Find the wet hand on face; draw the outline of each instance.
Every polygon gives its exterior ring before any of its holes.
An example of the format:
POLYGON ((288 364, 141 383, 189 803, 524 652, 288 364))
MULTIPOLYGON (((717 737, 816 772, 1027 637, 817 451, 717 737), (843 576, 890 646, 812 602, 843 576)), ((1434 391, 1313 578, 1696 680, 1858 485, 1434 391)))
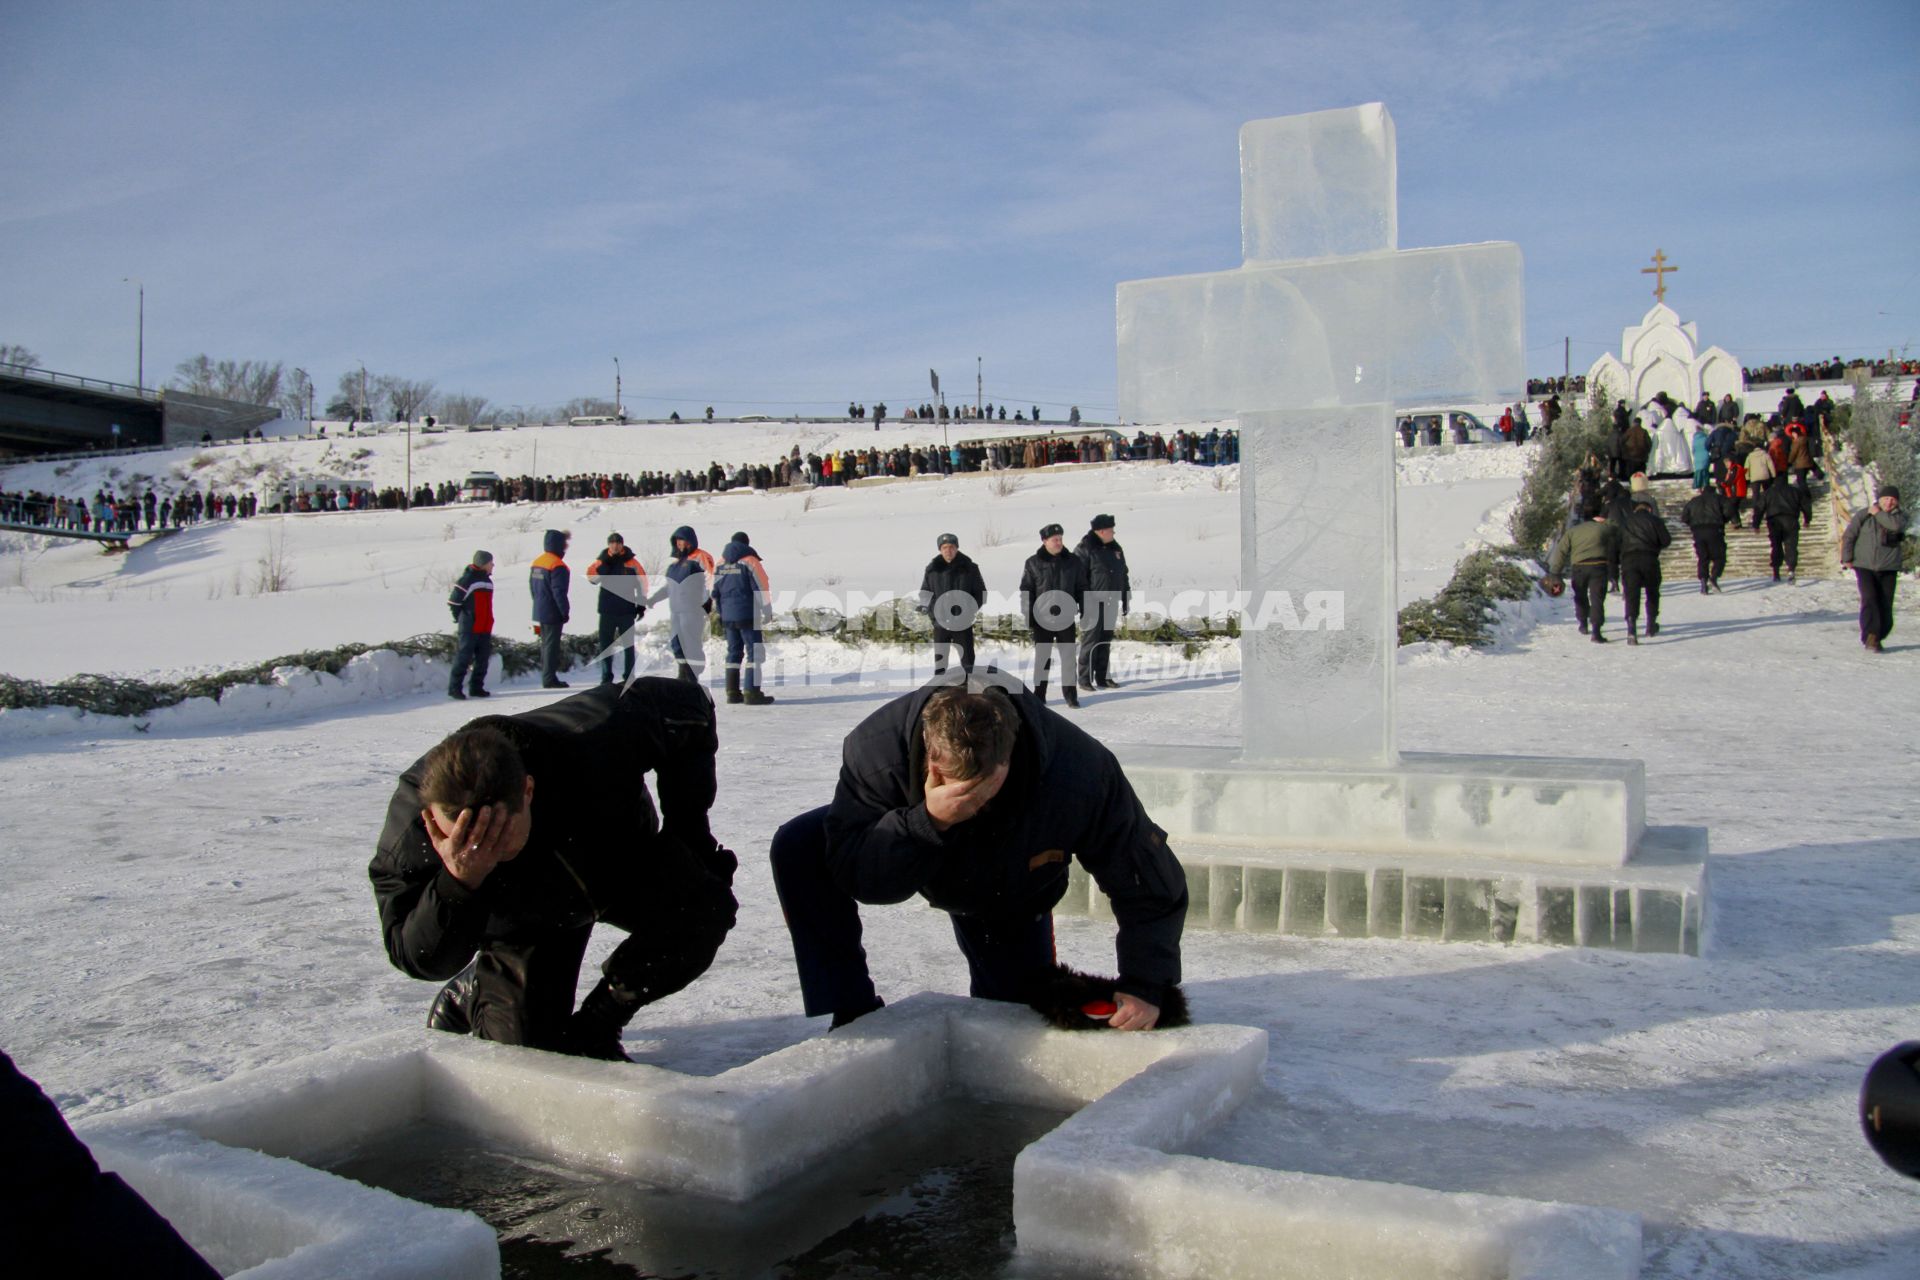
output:
POLYGON ((949 780, 943 769, 941 757, 929 752, 925 791, 925 803, 929 818, 937 830, 944 832, 954 825, 974 817, 999 793, 1008 775, 1010 765, 1003 763, 990 773, 962 781, 949 780))
POLYGON ((523 851, 530 837, 532 820, 531 807, 534 779, 528 776, 522 805, 518 813, 510 812, 503 803, 456 811, 441 803, 422 808, 421 817, 434 850, 451 876, 469 889, 477 888, 499 863, 510 861, 523 851))

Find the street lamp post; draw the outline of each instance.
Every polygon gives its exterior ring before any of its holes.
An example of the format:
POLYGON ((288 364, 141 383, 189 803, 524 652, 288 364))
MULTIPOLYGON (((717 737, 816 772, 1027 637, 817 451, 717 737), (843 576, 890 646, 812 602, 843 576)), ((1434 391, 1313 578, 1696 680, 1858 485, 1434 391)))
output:
POLYGON ((123 278, 123 282, 135 283, 138 289, 137 336, 137 360, 136 385, 138 389, 144 390, 144 283, 136 278, 123 278))

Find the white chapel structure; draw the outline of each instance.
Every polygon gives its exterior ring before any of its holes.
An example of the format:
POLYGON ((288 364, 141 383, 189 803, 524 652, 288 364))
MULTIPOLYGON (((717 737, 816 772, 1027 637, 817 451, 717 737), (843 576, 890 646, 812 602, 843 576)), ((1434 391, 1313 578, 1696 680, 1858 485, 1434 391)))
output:
POLYGON ((1603 354, 1587 372, 1587 386, 1604 380, 1611 396, 1642 406, 1662 390, 1681 405, 1692 406, 1703 392, 1716 401, 1730 392, 1738 400, 1746 393, 1743 368, 1732 355, 1716 345, 1700 350, 1696 323, 1682 323, 1677 313, 1660 301, 1637 324, 1624 328, 1619 355, 1603 354))

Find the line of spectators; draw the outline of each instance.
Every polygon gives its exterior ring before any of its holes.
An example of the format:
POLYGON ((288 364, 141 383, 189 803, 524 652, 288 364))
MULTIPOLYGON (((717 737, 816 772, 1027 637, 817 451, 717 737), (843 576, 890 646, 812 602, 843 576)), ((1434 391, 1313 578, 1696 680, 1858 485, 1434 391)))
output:
POLYGON ((1875 377, 1920 375, 1920 360, 1870 360, 1863 358, 1844 360, 1836 356, 1826 361, 1807 363, 1782 363, 1742 369, 1748 386, 1775 384, 1842 380, 1852 371, 1864 369, 1875 377))
POLYGON ((142 494, 117 494, 109 489, 97 490, 91 498, 70 498, 31 490, 24 492, 0 492, 0 522, 91 534, 126 534, 198 524, 203 520, 250 518, 258 511, 258 498, 252 494, 228 493, 223 496, 211 487, 203 493, 198 488, 162 496, 151 489, 142 494))
MULTIPOLYGON (((1238 433, 1213 428, 1205 432, 1138 432, 1130 442, 1113 433, 1075 437, 1060 435, 842 450, 802 454, 798 445, 772 463, 726 467, 715 461, 704 470, 505 477, 483 495, 464 491, 451 481, 416 486, 409 503, 405 489, 321 485, 284 491, 265 509, 272 514, 389 510, 446 505, 475 500, 499 503, 618 499, 749 489, 843 485, 857 479, 1029 469, 1058 464, 1162 460, 1212 466, 1238 462, 1238 433)), ((142 495, 96 494, 92 502, 42 493, 0 493, 0 521, 64 530, 138 532, 143 518, 146 529, 183 527, 208 519, 250 517, 260 509, 253 493, 219 493, 211 487, 163 495, 151 490, 142 495)))

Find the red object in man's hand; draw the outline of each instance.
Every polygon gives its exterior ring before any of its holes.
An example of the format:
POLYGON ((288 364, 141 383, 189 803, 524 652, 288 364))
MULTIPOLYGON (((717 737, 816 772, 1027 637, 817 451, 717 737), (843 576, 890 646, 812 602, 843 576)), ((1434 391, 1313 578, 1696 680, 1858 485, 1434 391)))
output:
POLYGON ((1111 1018, 1117 1011, 1117 1006, 1114 1002, 1097 1000, 1086 1003, 1082 1007, 1082 1012, 1091 1019, 1098 1020, 1105 1020, 1111 1018))

